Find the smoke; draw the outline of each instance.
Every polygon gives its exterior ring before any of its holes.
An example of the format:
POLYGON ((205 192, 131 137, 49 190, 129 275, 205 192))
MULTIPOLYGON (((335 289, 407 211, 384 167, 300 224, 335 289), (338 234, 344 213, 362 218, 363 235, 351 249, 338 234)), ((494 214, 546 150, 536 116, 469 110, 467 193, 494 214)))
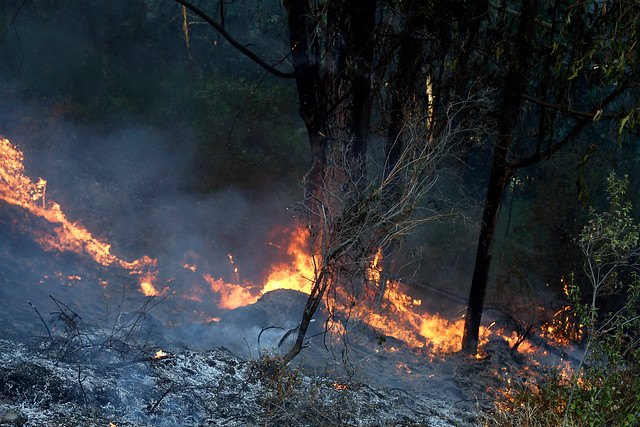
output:
MULTIPOLYGON (((157 259, 157 279, 153 286, 159 291, 165 290, 166 300, 153 309, 152 315, 170 325, 204 321, 222 314, 218 307, 219 297, 203 279, 204 275, 249 288, 255 294, 261 288, 271 265, 283 256, 282 250, 268 243, 279 238, 272 233, 290 224, 291 218, 285 207, 293 201, 229 186, 211 194, 194 193, 191 189, 195 176, 196 145, 187 140, 179 146, 153 127, 126 122, 113 123, 104 129, 98 130, 71 123, 61 117, 52 116, 49 109, 23 101, 8 84, 2 86, 5 99, 0 115, 0 133, 24 152, 25 173, 34 181, 41 177, 47 181, 45 200, 57 202, 70 221, 79 223, 101 241, 111 244, 111 253, 127 262, 146 256, 157 259)), ((3 295, 11 301, 3 317, 11 318, 10 307, 20 307, 22 318, 33 318, 42 335, 44 329, 37 325, 37 316, 26 304, 24 297, 33 301, 45 314, 53 310, 47 295, 52 295, 70 305, 81 315, 97 321, 111 310, 130 311, 141 305, 144 298, 135 279, 119 269, 101 266, 77 254, 44 252, 34 241, 28 227, 45 228, 52 226, 26 217, 17 228, 11 225, 16 218, 25 216, 16 208, 15 212, 6 215, 2 222, 3 240, 0 248, 6 256, 3 262, 4 280, 3 295), (26 290, 20 283, 26 280, 34 285, 26 290)), ((236 338, 242 335, 238 328, 230 334, 236 338)), ((254 336, 252 328, 259 325, 245 325, 254 336)))

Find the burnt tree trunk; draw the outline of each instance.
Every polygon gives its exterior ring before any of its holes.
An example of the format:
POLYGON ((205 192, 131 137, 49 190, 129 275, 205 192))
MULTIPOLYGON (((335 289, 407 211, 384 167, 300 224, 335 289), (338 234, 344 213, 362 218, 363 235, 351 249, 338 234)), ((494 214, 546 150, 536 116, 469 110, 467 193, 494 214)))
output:
POLYGON ((328 249, 323 235, 326 225, 336 220, 342 211, 341 189, 348 178, 346 168, 351 176, 365 173, 365 161, 371 111, 371 76, 373 65, 376 0, 354 0, 328 3, 324 55, 322 61, 315 27, 319 23, 310 19, 309 3, 304 0, 286 0, 285 5, 289 14, 290 43, 292 51, 301 115, 306 124, 312 155, 311 167, 305 178, 307 208, 310 213, 309 224, 313 240, 322 240, 321 251, 318 260, 316 275, 297 333, 294 345, 284 357, 285 362, 289 362, 302 350, 307 329, 328 287, 332 285, 330 270, 341 252, 330 249, 331 243, 340 246, 340 242, 331 242, 328 249), (325 217, 327 211, 331 217, 325 217))
POLYGON ((476 355, 479 341, 479 331, 491 263, 492 253, 498 215, 510 169, 509 164, 509 153, 521 108, 521 94, 527 84, 528 59, 530 52, 530 39, 533 29, 538 0, 524 0, 521 9, 520 19, 505 81, 503 100, 498 119, 498 139, 494 148, 494 156, 485 201, 473 275, 466 314, 462 347, 465 352, 476 355))

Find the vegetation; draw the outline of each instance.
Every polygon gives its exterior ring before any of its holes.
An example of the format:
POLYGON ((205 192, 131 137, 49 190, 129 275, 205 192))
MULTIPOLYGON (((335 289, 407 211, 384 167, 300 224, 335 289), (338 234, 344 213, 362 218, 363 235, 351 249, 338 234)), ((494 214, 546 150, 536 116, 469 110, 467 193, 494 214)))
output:
POLYGON ((538 385, 516 389, 500 407, 501 411, 486 420, 487 425, 566 425, 574 426, 605 425, 627 426, 637 425, 640 409, 640 279, 636 271, 640 268, 640 228, 630 215, 631 206, 624 198, 628 183, 626 178, 620 180, 612 173, 608 179, 609 211, 600 213, 590 208, 590 220, 585 226, 577 242, 585 257, 586 286, 579 286, 582 281, 577 279, 569 284, 566 290, 574 312, 583 327, 585 349, 580 365, 575 371, 550 370, 538 385), (616 301, 613 307, 603 311, 604 303, 614 295, 616 301))
MULTIPOLYGON (((15 107, 2 112, 0 131, 21 137, 34 133, 44 117, 101 133, 132 124, 154 128, 192 159, 185 190, 199 196, 233 187, 269 200, 291 199, 302 176, 304 194, 297 213, 309 231, 315 265, 314 284, 289 361, 304 347, 305 326, 334 284, 343 288, 356 305, 364 293, 380 298, 386 282, 369 283, 366 269, 379 248, 390 266, 409 265, 418 279, 468 296, 464 350, 475 354, 484 305, 489 294, 519 333, 519 344, 549 320, 537 310, 542 301, 561 306, 569 302, 584 331, 585 356, 574 377, 550 372, 538 386, 518 390, 489 424, 635 424, 638 411, 638 315, 638 219, 640 191, 625 192, 640 185, 640 168, 637 141, 640 98, 640 74, 637 45, 640 4, 635 0, 480 1, 308 0, 218 2, 158 0, 76 2, 69 0, 14 0, 0 4, 0 88, 21 106, 37 107, 37 114, 15 107), (456 212, 456 221, 428 225, 426 218, 456 212), (630 178, 605 177, 613 167, 630 178), (584 266, 587 279, 576 273, 584 266)), ((299 382, 295 375, 278 370, 279 382, 265 405, 277 414, 299 382)), ((384 274, 404 274, 407 270, 395 269, 384 274)))

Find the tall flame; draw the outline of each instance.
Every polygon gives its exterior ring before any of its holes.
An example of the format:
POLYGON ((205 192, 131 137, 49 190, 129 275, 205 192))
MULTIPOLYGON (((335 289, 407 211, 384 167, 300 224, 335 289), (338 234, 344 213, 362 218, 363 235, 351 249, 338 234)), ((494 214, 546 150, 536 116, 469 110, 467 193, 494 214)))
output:
POLYGON ((313 259, 308 249, 308 236, 307 231, 304 227, 300 226, 293 229, 287 230, 291 235, 290 241, 286 251, 289 256, 293 258, 293 262, 290 264, 286 263, 274 266, 271 271, 265 285, 262 290, 262 294, 277 289, 288 289, 297 290, 306 293, 310 293, 314 274, 313 259))

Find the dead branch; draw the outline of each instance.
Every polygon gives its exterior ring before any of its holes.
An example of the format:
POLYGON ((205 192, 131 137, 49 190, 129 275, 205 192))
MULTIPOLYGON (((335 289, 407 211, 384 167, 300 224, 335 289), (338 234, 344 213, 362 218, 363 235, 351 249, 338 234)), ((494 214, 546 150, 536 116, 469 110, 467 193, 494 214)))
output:
POLYGON ((287 364, 304 348, 306 331, 323 297, 334 321, 346 321, 353 314, 358 317, 358 306, 384 292, 384 285, 370 278, 370 266, 378 252, 414 230, 418 226, 444 214, 425 209, 423 202, 438 181, 441 161, 452 154, 461 141, 470 136, 481 138, 489 132, 481 127, 469 127, 469 122, 463 118, 476 108, 487 108, 486 94, 478 94, 467 99, 454 100, 443 112, 441 121, 434 123, 428 115, 415 114, 413 122, 406 124, 405 132, 409 137, 399 157, 392 165, 388 157, 382 165, 376 165, 372 160, 352 155, 351 140, 335 146, 339 148, 329 155, 323 181, 308 198, 297 205, 298 217, 310 232, 310 256, 315 267, 312 288, 299 325, 295 342, 283 359, 287 364), (379 174, 366 173, 369 165, 374 165, 379 174))

